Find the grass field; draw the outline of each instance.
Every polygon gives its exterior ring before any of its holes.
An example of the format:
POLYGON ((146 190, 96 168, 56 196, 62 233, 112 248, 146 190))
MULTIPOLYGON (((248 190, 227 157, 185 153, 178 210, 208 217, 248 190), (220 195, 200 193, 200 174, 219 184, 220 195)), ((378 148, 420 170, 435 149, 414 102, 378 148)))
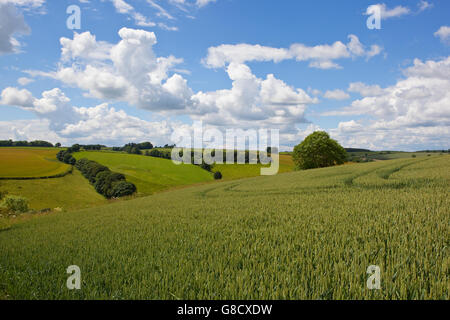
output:
MULTIPOLYGON (((372 151, 368 152, 348 152, 349 156, 365 158, 375 160, 386 160, 399 159, 414 158, 412 157, 420 158, 430 156, 440 156, 441 154, 437 152, 428 153, 424 152, 409 152, 387 151, 372 151)), ((446 153, 442 154, 446 156, 446 153)))
POLYGON ((56 153, 61 149, 53 148, 34 148, 28 147, 24 148, 16 147, 12 148, 0 147, 0 178, 19 178, 42 177, 52 176, 62 174, 69 170, 70 166, 58 161, 56 158, 56 153))
POLYGON ((76 159, 85 158, 96 161, 108 167, 113 171, 126 175, 127 180, 135 184, 140 194, 146 195, 176 187, 199 183, 213 180, 212 174, 195 165, 176 165, 170 160, 152 157, 119 153, 97 152, 80 152, 74 154, 76 159))
MULTIPOLYGON (((223 174, 223 180, 233 180, 252 177, 256 177, 262 175, 260 170, 263 166, 260 164, 215 164, 212 171, 214 172, 219 171, 223 174)), ((280 155, 280 160, 279 173, 291 172, 294 171, 294 164, 290 155, 280 155)))
POLYGON ((210 184, 163 193, 91 209, 53 214, 14 225, 8 230, 0 232, 0 297, 15 299, 99 299, 362 299, 449 299, 450 258, 449 254, 450 214, 450 156, 435 156, 417 159, 404 159, 366 163, 210 184), (70 291, 66 288, 66 267, 76 264, 81 268, 82 290, 70 291), (381 290, 367 290, 368 265, 378 265, 381 269, 381 290))
POLYGON ((0 191, 8 191, 8 195, 14 195, 26 197, 29 200, 30 208, 34 210, 41 210, 47 208, 53 209, 58 207, 64 210, 71 210, 91 207, 108 203, 106 199, 95 191, 95 190, 81 174, 78 170, 73 170, 73 173, 60 178, 48 179, 24 180, 0 180, 0 191))

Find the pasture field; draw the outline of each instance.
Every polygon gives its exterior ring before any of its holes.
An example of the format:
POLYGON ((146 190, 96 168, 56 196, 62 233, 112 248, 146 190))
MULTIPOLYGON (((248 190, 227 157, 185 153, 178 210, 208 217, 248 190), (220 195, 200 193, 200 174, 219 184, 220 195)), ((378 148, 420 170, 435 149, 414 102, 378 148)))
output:
MULTIPOLYGON (((268 165, 264 166, 260 164, 215 164, 212 170, 213 172, 220 171, 223 176, 223 180, 233 180, 252 177, 256 177, 261 175, 260 170, 263 167, 269 167, 268 165)), ((279 173, 291 172, 294 171, 295 165, 290 155, 286 155, 280 154, 280 160, 279 173)))
POLYGON ((18 180, 0 180, 0 191, 8 191, 9 195, 23 196, 29 200, 30 209, 36 210, 60 208, 64 210, 70 210, 86 208, 109 203, 105 198, 96 192, 94 188, 90 185, 88 180, 83 177, 79 171, 74 169, 72 173, 60 178, 48 179, 18 180))
POLYGON ((433 156, 440 156, 440 153, 434 152, 430 153, 422 152, 407 152, 387 151, 372 151, 368 152, 348 152, 348 156, 366 157, 366 154, 368 159, 379 160, 383 160, 402 159, 411 158, 414 156, 418 158, 427 157, 428 155, 433 156))
POLYGON ((127 180, 135 184, 139 194, 146 195, 176 187, 205 182, 213 181, 213 177, 211 173, 204 170, 197 166, 184 164, 176 165, 170 160, 146 156, 128 154, 113 152, 90 152, 84 151, 82 152, 74 153, 74 157, 78 160, 84 158, 96 161, 101 164, 106 166, 113 171, 121 173, 125 175, 127 180))
POLYGON ((56 153, 61 149, 55 148, 38 148, 26 147, 22 148, 18 147, 0 147, 0 178, 32 178, 53 176, 65 173, 70 169, 70 166, 61 162, 56 159, 56 153))
POLYGON ((0 232, 0 297, 11 299, 291 299, 449 299, 450 255, 450 197, 450 156, 436 156, 417 159, 403 159, 333 167, 196 186, 90 209, 52 214, 13 225, 10 229, 0 232), (66 287, 68 265, 78 265, 81 270, 81 290, 70 291, 66 287), (368 290, 366 270, 372 264, 381 268, 381 290, 368 290))

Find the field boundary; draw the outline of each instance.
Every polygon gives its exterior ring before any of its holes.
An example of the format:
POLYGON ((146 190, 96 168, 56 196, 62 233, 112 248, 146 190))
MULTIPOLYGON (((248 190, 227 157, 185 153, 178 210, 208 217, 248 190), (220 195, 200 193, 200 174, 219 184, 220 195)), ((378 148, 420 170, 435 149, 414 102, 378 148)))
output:
POLYGON ((49 176, 31 177, 0 177, 0 180, 32 180, 47 179, 60 178, 72 173, 73 171, 73 167, 72 165, 69 169, 62 173, 54 175, 49 176))

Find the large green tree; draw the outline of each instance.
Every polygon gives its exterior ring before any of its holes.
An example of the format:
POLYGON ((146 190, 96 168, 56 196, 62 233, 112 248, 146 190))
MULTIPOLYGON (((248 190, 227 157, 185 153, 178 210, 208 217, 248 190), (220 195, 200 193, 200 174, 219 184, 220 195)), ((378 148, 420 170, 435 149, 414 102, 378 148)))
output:
POLYGON ((345 150, 337 141, 330 138, 329 134, 323 131, 316 131, 305 138, 305 140, 295 147, 293 153, 293 159, 296 165, 297 169, 303 170, 316 168, 320 168, 343 164, 347 158, 347 154, 345 150))

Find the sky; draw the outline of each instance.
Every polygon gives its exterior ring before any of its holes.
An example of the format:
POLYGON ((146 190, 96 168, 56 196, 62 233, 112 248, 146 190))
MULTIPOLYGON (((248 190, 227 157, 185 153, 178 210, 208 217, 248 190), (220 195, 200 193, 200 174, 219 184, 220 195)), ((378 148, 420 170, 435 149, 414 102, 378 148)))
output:
POLYGON ((99 143, 111 146, 119 146, 129 142, 150 141, 157 145, 172 144, 171 138, 175 132, 190 133, 200 120, 205 129, 279 129, 281 149, 289 150, 314 131, 324 130, 345 147, 408 151, 450 148, 450 0, 375 1, 273 0, 0 0, 0 139, 27 140, 44 140, 65 145, 99 143))

